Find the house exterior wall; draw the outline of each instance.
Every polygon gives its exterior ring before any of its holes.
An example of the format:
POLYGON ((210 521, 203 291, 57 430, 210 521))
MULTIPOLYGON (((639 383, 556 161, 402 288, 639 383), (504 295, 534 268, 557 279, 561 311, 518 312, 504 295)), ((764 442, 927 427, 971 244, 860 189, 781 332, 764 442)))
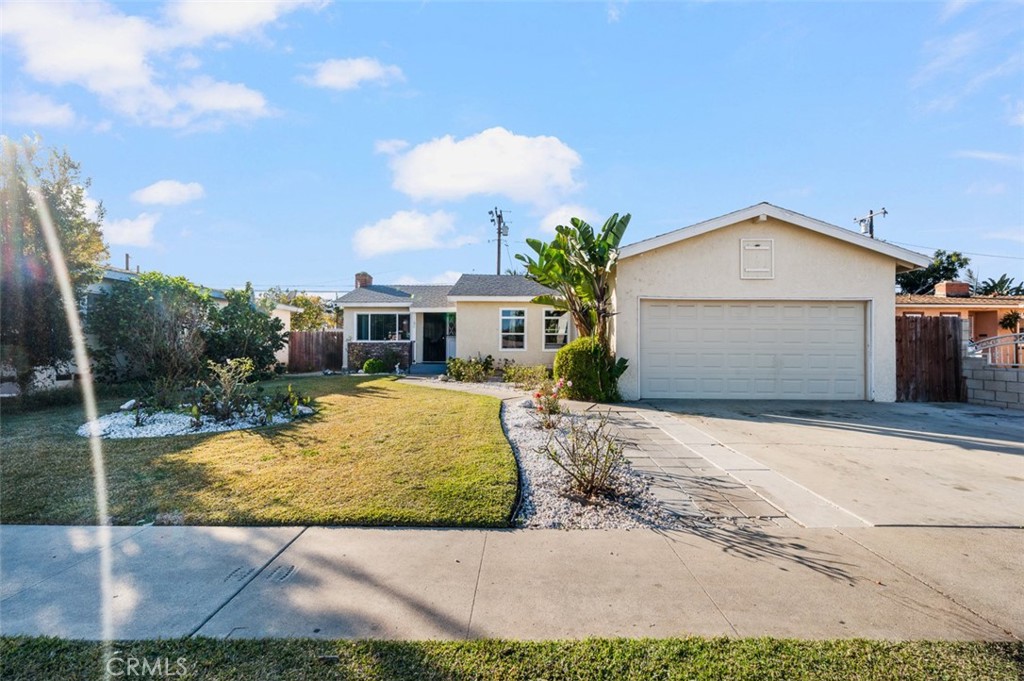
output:
MULTIPOLYGON (((291 311, 275 309, 271 313, 272 318, 280 319, 284 325, 283 330, 286 333, 291 331, 291 311)), ((276 361, 287 366, 289 359, 289 347, 287 343, 279 350, 275 354, 276 361)))
POLYGON ((870 400, 888 402, 895 401, 895 262, 891 257, 864 249, 773 218, 763 222, 745 221, 620 260, 616 268, 614 334, 615 354, 629 360, 629 367, 619 382, 625 400, 639 399, 638 357, 640 300, 646 298, 709 300, 850 300, 867 302, 867 395, 870 400), (741 279, 741 239, 772 240, 774 279, 741 279))
POLYGON ((557 350, 544 350, 543 335, 544 311, 552 308, 525 302, 502 301, 475 302, 457 301, 456 306, 456 351, 459 358, 467 359, 472 357, 490 355, 499 361, 506 359, 515 361, 518 365, 545 365, 550 367, 553 363, 557 350), (500 350, 500 313, 501 309, 526 309, 526 348, 522 350, 500 350))
POLYGON ((1002 307, 993 307, 988 309, 980 308, 976 305, 970 307, 966 306, 947 305, 924 306, 908 303, 896 305, 896 315, 918 315, 931 317, 935 316, 954 315, 969 321, 968 337, 973 341, 1013 332, 999 328, 999 320, 1008 313, 1013 311, 1022 312, 1022 310, 1008 306, 1002 307))

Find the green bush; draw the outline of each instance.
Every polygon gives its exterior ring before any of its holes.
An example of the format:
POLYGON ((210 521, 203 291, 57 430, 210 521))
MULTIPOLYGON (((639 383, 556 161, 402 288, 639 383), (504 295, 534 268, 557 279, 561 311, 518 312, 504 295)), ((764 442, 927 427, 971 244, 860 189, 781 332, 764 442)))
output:
POLYGON ((557 352, 554 363, 554 377, 567 380, 563 397, 569 399, 602 402, 614 402, 621 401, 621 396, 618 390, 617 381, 626 368, 626 359, 615 360, 594 337, 586 336, 577 339, 566 345, 557 352))
POLYGON ((504 382, 513 384, 517 387, 522 389, 533 390, 549 379, 550 371, 545 365, 525 366, 510 364, 503 369, 503 378, 504 382))
POLYGON ((493 358, 489 355, 484 358, 479 357, 475 358, 465 359, 455 357, 447 359, 447 374, 454 380, 464 382, 482 382, 493 372, 493 358))
POLYGON ((364 363, 362 369, 365 374, 372 374, 387 373, 387 366, 382 359, 374 358, 369 358, 364 363))

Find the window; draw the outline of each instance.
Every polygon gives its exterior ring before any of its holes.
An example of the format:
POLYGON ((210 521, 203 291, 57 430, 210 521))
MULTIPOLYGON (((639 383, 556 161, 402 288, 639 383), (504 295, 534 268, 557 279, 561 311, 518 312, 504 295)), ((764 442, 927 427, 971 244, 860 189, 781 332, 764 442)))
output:
POLYGON ((960 318, 960 315, 961 316, 959 312, 941 312, 940 315, 942 317, 949 317, 960 318))
POLYGON ((501 309, 500 314, 500 348, 507 350, 524 350, 526 346, 526 312, 522 309, 501 309))
POLYGON ((357 314, 356 319, 357 332, 356 339, 360 341, 396 341, 409 339, 410 325, 410 314, 357 314))
POLYGON ((569 316, 565 310, 544 310, 544 350, 556 350, 564 346, 568 340, 568 332, 569 316))
POLYGON ((924 317, 923 313, 919 312, 904 312, 903 315, 905 317, 924 317))

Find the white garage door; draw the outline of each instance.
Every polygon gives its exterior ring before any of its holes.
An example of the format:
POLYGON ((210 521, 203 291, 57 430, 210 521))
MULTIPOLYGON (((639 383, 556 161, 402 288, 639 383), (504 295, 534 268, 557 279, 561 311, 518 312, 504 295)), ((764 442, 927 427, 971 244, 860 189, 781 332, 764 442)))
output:
POLYGON ((641 303, 640 334, 640 391, 643 398, 784 399, 865 399, 865 303, 858 302, 710 301, 674 301, 648 300, 641 303))

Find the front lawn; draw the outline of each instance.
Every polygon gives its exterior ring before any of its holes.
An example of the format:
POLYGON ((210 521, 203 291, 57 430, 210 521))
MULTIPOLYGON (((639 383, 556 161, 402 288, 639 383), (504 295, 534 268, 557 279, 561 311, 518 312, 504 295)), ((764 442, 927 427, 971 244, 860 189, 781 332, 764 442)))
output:
MULTIPOLYGON (((495 398, 403 384, 392 378, 330 376, 291 380, 296 389, 315 398, 318 414, 289 424, 244 431, 171 437, 103 441, 108 481, 110 513, 115 524, 130 525, 152 521, 197 525, 258 525, 303 524, 475 526, 507 526, 516 493, 516 463, 499 421, 500 402, 495 398)), ((3 455, 0 459, 0 516, 4 523, 89 524, 96 520, 88 441, 74 433, 84 420, 81 407, 57 407, 26 413, 2 415, 3 455)), ((116 410, 119 400, 102 401, 100 414, 116 410)), ((285 386, 289 380, 266 383, 267 390, 285 386)))
MULTIPOLYGON (((115 643, 109 665, 113 676, 124 676, 132 659, 137 669, 144 662, 175 678, 225 681, 299 679, 502 681, 533 680, 617 681, 671 679, 682 681, 935 681, 1018 681, 1024 671, 1024 643, 835 641, 803 641, 772 639, 732 639, 602 640, 531 642, 488 640, 461 642, 320 641, 310 640, 219 640, 195 639, 115 643)), ((7 681, 46 679, 102 679, 104 666, 101 643, 42 638, 0 638, 0 666, 7 681)))

